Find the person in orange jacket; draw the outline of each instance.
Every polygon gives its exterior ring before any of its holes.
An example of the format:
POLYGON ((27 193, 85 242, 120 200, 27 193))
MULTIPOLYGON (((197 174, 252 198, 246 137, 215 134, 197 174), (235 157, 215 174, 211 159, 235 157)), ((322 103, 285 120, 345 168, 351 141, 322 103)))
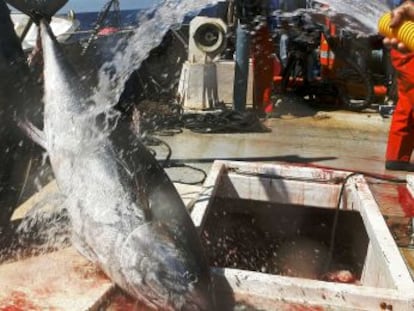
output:
MULTIPOLYGON (((414 171, 414 163, 410 163, 410 159, 414 148, 414 51, 409 51, 404 45, 395 38, 384 38, 384 44, 391 48, 391 61, 397 73, 398 101, 394 111, 391 123, 386 153, 386 157, 385 168, 389 170, 414 171)), ((392 11, 391 27, 397 27, 405 20, 414 20, 414 2, 409 0, 404 2, 392 11)))

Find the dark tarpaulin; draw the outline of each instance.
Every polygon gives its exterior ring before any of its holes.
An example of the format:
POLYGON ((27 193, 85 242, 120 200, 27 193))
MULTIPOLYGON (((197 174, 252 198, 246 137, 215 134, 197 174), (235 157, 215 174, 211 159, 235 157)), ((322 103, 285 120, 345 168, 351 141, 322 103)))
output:
POLYGON ((29 111, 33 111, 37 107, 36 102, 40 103, 40 92, 33 82, 30 77, 30 71, 27 65, 25 56, 21 47, 20 42, 15 33, 13 25, 9 13, 9 9, 4 1, 0 0, 0 237, 3 226, 7 225, 14 209, 18 203, 19 196, 22 190, 31 156, 32 144, 29 139, 25 137, 17 125, 16 120, 30 114, 29 111))

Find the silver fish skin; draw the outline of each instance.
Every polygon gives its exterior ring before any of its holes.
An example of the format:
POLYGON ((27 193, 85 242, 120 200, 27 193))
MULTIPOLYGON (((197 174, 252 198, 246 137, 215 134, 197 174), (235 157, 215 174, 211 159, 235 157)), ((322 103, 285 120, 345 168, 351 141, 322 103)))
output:
POLYGON ((91 93, 66 60, 47 23, 41 22, 41 35, 44 57, 44 141, 56 180, 61 192, 67 197, 66 206, 72 222, 73 241, 78 250, 101 268, 119 286, 133 296, 154 308, 163 310, 204 311, 215 310, 209 267, 196 230, 176 189, 156 160, 135 136, 125 120, 119 119, 111 129, 105 128, 105 113, 98 115, 95 110, 97 106, 91 99, 91 93))

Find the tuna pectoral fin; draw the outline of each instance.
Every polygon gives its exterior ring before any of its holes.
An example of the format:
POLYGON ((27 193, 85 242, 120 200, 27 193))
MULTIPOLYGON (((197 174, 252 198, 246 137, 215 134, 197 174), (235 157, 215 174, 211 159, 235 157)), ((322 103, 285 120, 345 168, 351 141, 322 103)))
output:
POLYGON ((74 231, 72 233, 72 244, 81 255, 90 261, 95 264, 99 264, 98 257, 91 247, 74 231))
POLYGON ((28 137, 30 138, 36 143, 45 149, 47 149, 46 146, 46 141, 45 137, 44 132, 39 129, 29 121, 27 120, 23 121, 19 120, 18 123, 19 128, 23 130, 28 137))

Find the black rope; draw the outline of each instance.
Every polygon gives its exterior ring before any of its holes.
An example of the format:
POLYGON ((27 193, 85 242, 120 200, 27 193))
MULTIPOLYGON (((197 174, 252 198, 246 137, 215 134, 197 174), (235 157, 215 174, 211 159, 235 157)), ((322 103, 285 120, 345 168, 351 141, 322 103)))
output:
POLYGON ((325 265, 324 273, 328 272, 330 266, 332 262, 333 257, 333 253, 335 245, 336 234, 339 217, 340 207, 345 189, 348 181, 351 178, 358 175, 362 175, 359 173, 355 173, 355 172, 346 176, 343 180, 340 191, 339 196, 339 197, 335 210, 334 218, 331 233, 330 235, 329 248, 328 256, 326 260, 325 265))
POLYGON ((335 209, 335 213, 330 237, 329 248, 328 256, 325 263, 325 272, 327 272, 332 262, 333 254, 334 249, 335 245, 336 234, 339 217, 340 207, 347 182, 351 178, 358 175, 362 175, 362 176, 393 183, 406 183, 406 180, 397 178, 381 176, 375 174, 360 172, 356 171, 346 176, 343 181, 340 192, 338 201, 335 209))
POLYGON ((264 133, 271 132, 271 129, 265 126, 255 112, 240 112, 226 109, 212 113, 184 113, 181 106, 177 104, 169 104, 167 107, 169 113, 144 113, 140 122, 140 126, 144 132, 162 136, 168 136, 181 133, 184 128, 192 131, 192 132, 204 134, 223 133, 264 133))
POLYGON ((109 0, 103 7, 100 12, 96 21, 93 28, 93 32, 92 33, 88 39, 86 44, 81 52, 82 57, 87 51, 91 45, 97 38, 98 33, 109 14, 112 7, 113 7, 115 15, 115 19, 117 24, 117 27, 120 27, 121 20, 120 17, 120 12, 119 0, 109 0))
POLYGON ((197 133, 258 133, 271 132, 271 130, 265 126, 254 112, 241 112, 230 110, 224 110, 218 113, 192 114, 183 115, 182 120, 185 128, 197 133))
POLYGON ((196 185, 203 184, 205 180, 207 177, 207 173, 202 169, 191 165, 185 164, 180 164, 176 163, 165 167, 166 169, 171 168, 186 168, 201 173, 202 177, 198 180, 193 182, 191 182, 180 180, 173 180, 174 183, 178 183, 188 185, 196 185))
POLYGON ((165 163, 169 163, 172 155, 172 150, 168 143, 167 143, 164 141, 153 136, 145 136, 142 140, 143 140, 143 142, 151 151, 154 156, 156 156, 156 151, 152 148, 150 147, 156 146, 160 146, 162 145, 166 147, 168 151, 167 154, 167 155, 164 160, 164 163, 162 166, 164 167, 168 166, 165 163))
POLYGON ((182 163, 171 163, 172 150, 170 145, 165 141, 160 139, 153 136, 145 136, 143 139, 144 144, 148 147, 151 153, 156 157, 156 151, 150 147, 157 146, 164 146, 167 150, 167 154, 164 160, 160 161, 164 169, 173 168, 185 168, 201 173, 202 177, 198 180, 191 182, 180 180, 172 180, 172 182, 177 183, 189 185, 196 185, 204 183, 204 182, 207 177, 207 173, 203 169, 190 165, 182 163))

